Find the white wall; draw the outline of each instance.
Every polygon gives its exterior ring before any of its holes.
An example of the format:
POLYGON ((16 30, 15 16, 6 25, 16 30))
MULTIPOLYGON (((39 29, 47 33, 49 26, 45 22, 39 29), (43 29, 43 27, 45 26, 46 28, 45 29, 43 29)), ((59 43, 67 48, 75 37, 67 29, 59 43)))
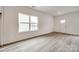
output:
POLYGON ((3 15, 4 19, 3 17, 4 25, 3 24, 4 29, 4 34, 3 32, 4 35, 3 40, 3 44, 10 43, 16 41, 25 39, 36 36, 48 33, 53 32, 53 17, 51 16, 40 12, 26 7, 17 7, 19 6, 15 7, 10 6, 12 7, 8 6, 5 6, 7 7, 4 7, 3 13, 4 17, 3 15), (30 15, 38 16, 39 18, 39 30, 34 32, 28 32, 22 33, 18 33, 18 13, 20 12, 30 15))
POLYGON ((0 45, 1 43, 1 13, 0 15, 0 45))
POLYGON ((59 32, 61 32, 66 33, 79 35, 79 11, 75 12, 67 14, 60 16, 55 17, 55 21, 54 19, 55 22, 54 31, 59 32), (64 19, 66 20, 66 23, 65 24, 61 24, 60 21, 61 20, 64 19))
POLYGON ((63 24, 59 22, 62 20, 64 20, 65 17, 63 16, 64 17, 58 16, 60 17, 55 17, 54 20, 54 31, 57 32, 65 32, 66 30, 65 31, 66 24, 64 22, 63 24))
POLYGON ((3 28, 3 24, 1 23, 3 23, 2 16, 2 7, 0 5, 0 46, 2 43, 2 39, 1 41, 2 37, 3 33, 2 34, 3 29, 1 28, 3 28))

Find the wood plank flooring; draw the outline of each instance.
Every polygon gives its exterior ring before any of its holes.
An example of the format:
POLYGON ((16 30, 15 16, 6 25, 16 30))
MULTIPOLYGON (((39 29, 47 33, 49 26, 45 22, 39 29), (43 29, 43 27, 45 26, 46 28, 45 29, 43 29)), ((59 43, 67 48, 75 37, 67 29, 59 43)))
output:
POLYGON ((27 40, 13 44, 6 46, 2 48, 0 48, 0 52, 78 52, 79 50, 79 36, 75 36, 62 34, 56 33, 52 33, 42 36, 27 40))

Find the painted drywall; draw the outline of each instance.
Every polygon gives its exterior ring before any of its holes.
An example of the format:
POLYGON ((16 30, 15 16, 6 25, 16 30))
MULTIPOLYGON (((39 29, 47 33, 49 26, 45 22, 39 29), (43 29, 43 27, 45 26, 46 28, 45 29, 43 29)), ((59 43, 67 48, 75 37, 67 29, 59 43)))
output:
POLYGON ((65 17, 64 16, 62 17, 55 17, 54 20, 55 18, 54 23, 54 31, 57 32, 65 32, 66 31, 65 28, 65 23, 60 23, 61 20, 64 20, 65 17))
POLYGON ((2 26, 3 28, 2 23, 3 23, 2 20, 2 6, 0 6, 0 46, 2 43, 2 39, 1 41, 2 37, 2 29, 3 31, 2 26))
POLYGON ((1 43, 1 14, 0 16, 0 45, 1 43))
POLYGON ((4 31, 3 35, 4 34, 3 40, 2 38, 3 42, 3 44, 5 44, 17 41, 25 39, 36 36, 48 33, 53 32, 53 17, 49 15, 43 13, 29 8, 27 7, 22 7, 18 6, 14 7, 15 6, 11 7, 13 6, 7 6, 2 8, 4 9, 3 12, 3 16, 4 26, 3 24, 4 30, 2 31, 4 31), (30 32, 19 33, 18 30, 18 14, 19 12, 24 13, 29 15, 38 16, 39 18, 39 30, 38 31, 30 32))
POLYGON ((79 11, 70 13, 60 16, 55 17, 55 21, 54 19, 55 23, 54 30, 57 32, 61 32, 66 33, 79 35, 79 11), (61 25, 60 20, 61 20, 64 19, 66 20, 66 23, 62 24, 61 25))

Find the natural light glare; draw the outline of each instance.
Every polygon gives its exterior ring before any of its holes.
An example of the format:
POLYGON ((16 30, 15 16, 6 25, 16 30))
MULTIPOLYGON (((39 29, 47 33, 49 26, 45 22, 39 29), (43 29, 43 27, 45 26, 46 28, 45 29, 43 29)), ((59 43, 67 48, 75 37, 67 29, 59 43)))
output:
POLYGON ((38 29, 38 17, 25 14, 21 13, 18 14, 19 20, 18 19, 19 25, 19 32, 24 32, 33 31, 37 31, 38 29))
POLYGON ((34 16, 31 16, 31 23, 38 23, 38 17, 34 16))
POLYGON ((38 30, 38 24, 31 24, 31 31, 35 31, 38 30))
POLYGON ((19 13, 19 17, 18 15, 19 19, 19 32, 24 32, 29 31, 29 16, 22 13, 19 13))
POLYGON ((29 24, 19 24, 19 32, 24 32, 29 31, 29 24))
POLYGON ((19 13, 19 22, 29 22, 29 16, 25 14, 21 13, 19 13))
POLYGON ((66 20, 64 19, 59 21, 61 22, 59 23, 63 23, 62 24, 66 22, 66 20))
POLYGON ((34 16, 31 16, 31 31, 37 31, 38 29, 38 17, 34 16))

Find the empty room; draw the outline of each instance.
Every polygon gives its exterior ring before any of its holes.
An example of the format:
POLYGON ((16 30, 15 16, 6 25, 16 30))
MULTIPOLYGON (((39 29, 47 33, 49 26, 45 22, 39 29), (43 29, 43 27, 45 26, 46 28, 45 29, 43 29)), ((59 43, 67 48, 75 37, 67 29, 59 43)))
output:
POLYGON ((0 52, 79 52, 79 6, 0 6, 0 52))

